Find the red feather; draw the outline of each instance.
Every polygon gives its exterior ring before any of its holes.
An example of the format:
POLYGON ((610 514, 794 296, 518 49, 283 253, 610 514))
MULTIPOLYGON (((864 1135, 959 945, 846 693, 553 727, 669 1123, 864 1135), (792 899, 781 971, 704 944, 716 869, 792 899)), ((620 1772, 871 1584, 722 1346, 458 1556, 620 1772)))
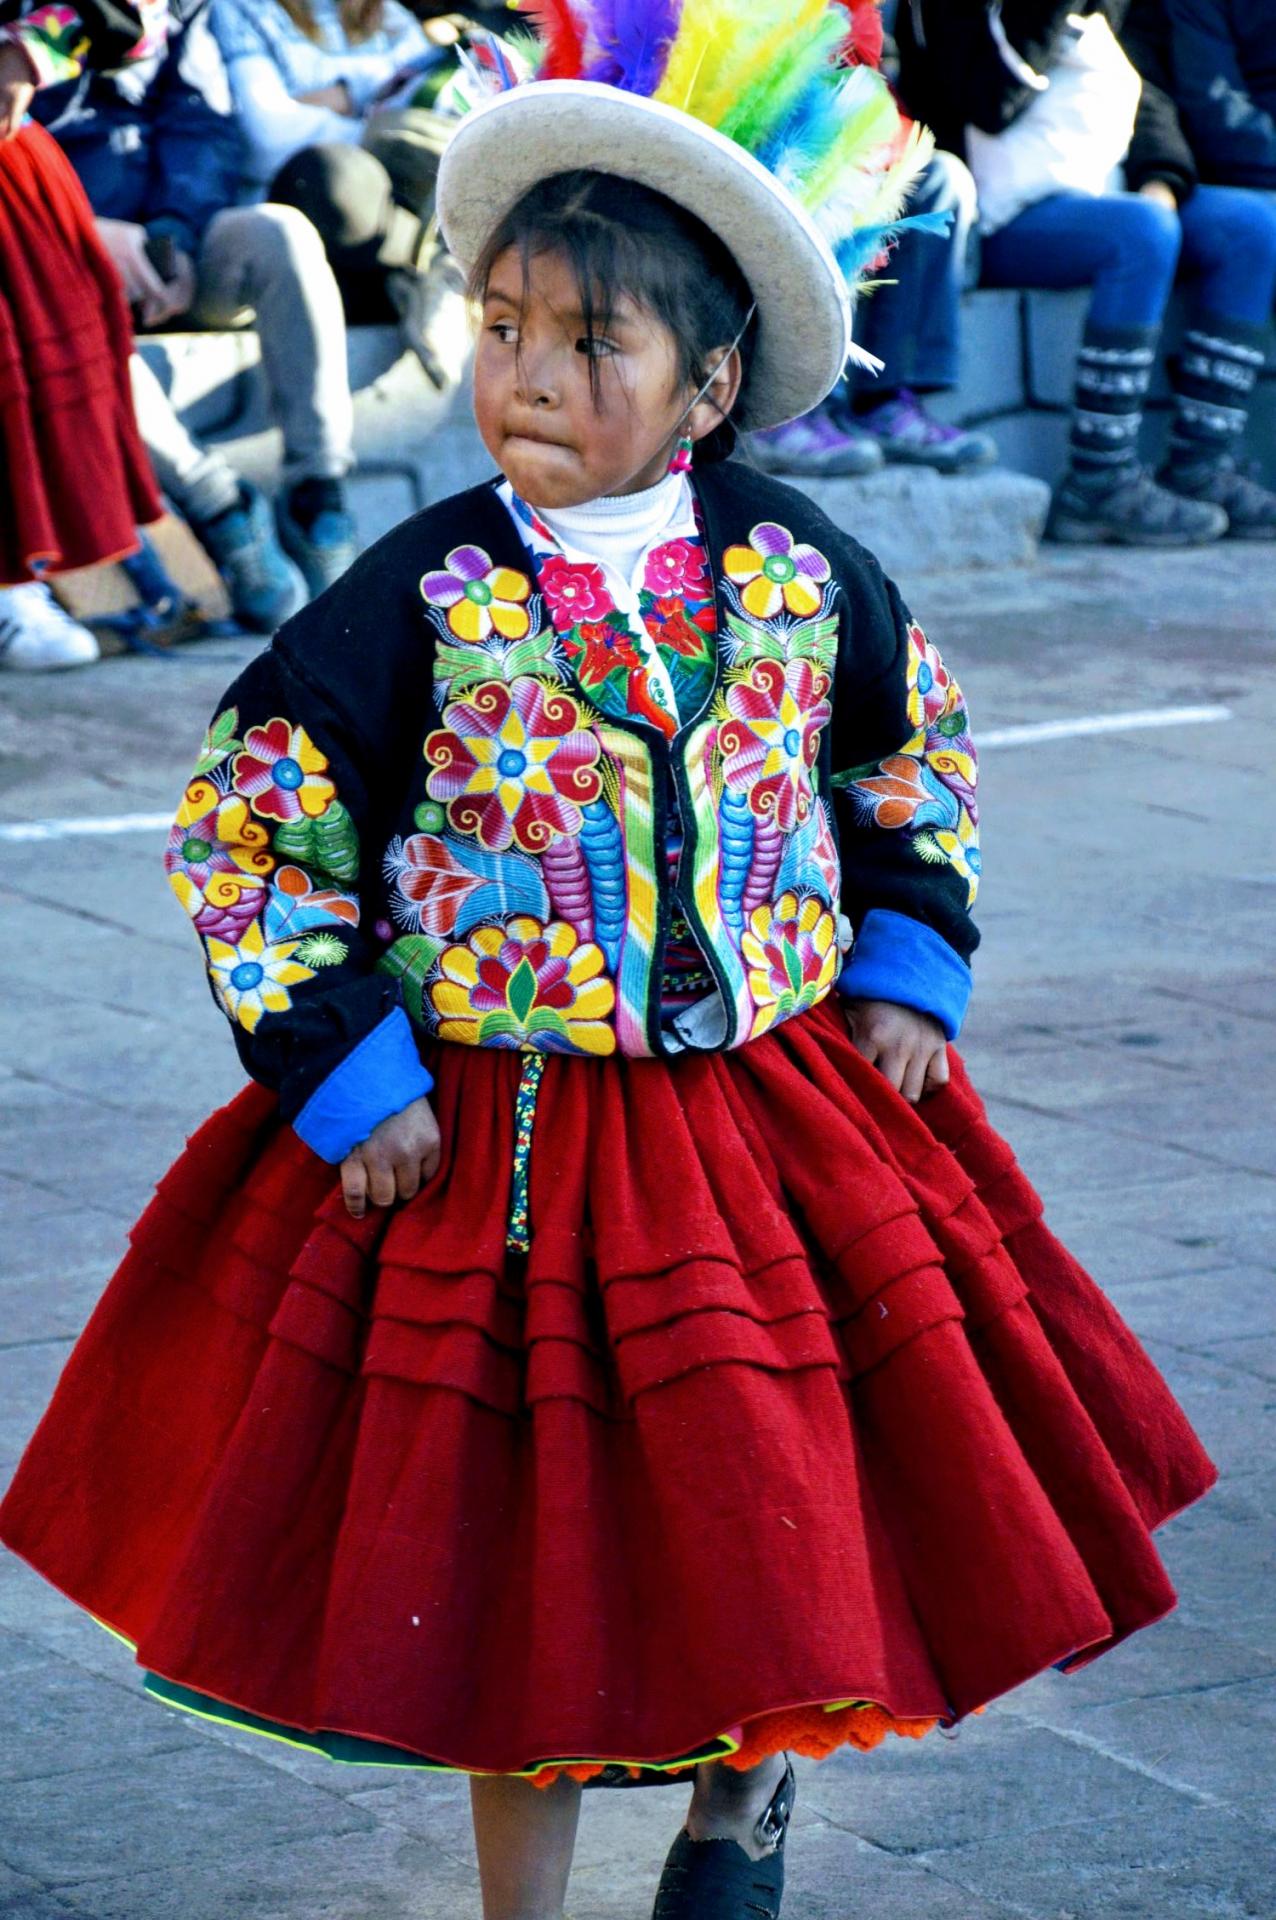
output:
POLYGON ((545 46, 545 60, 538 77, 544 79, 571 79, 581 77, 584 64, 584 41, 581 26, 568 0, 519 0, 519 11, 528 18, 545 46))
POLYGON ((879 0, 839 0, 839 4, 850 17, 851 29, 839 55, 839 65, 850 66, 861 64, 880 69, 884 38, 883 22, 879 9, 879 0))

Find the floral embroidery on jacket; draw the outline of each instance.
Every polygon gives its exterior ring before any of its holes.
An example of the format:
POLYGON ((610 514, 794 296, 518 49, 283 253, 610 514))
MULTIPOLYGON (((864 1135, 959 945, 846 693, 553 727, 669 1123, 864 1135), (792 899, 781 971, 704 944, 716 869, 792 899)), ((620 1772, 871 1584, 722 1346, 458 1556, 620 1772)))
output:
POLYGON ((748 982, 756 1012, 750 1036, 756 1038, 778 1022, 814 1005, 829 991, 837 972, 839 959, 834 914, 820 897, 787 891, 774 902, 753 911, 743 937, 742 952, 749 971, 748 982))
POLYGON ((486 551, 470 544, 452 550, 446 557, 445 569, 425 574, 420 587, 427 604, 444 612, 448 631, 459 639, 472 642, 486 639, 493 631, 512 641, 526 637, 533 621, 526 604, 532 590, 524 573, 494 565, 486 551))
POLYGON ((211 725, 171 829, 164 861, 171 885, 204 942, 213 992, 228 1017, 251 1033, 266 1012, 284 1012, 291 1004, 290 988, 314 977, 315 970, 343 963, 349 952, 340 930, 358 927, 358 899, 326 884, 330 879, 354 880, 358 869, 358 846, 351 819, 327 774, 328 761, 303 728, 279 716, 238 736, 238 712, 233 706, 220 713, 211 725))
POLYGON ((604 1055, 615 1051, 615 1034, 607 1019, 615 1007, 615 989, 605 973, 605 957, 597 946, 580 940, 574 928, 559 921, 545 925, 531 916, 517 916, 504 924, 476 928, 465 945, 448 947, 439 958, 439 977, 431 988, 431 1001, 440 1021, 439 1038, 470 1044, 604 1055))
POLYGON ((459 833, 473 833, 485 847, 498 851, 515 844, 529 851, 543 851, 556 836, 580 833, 582 808, 601 792, 598 740, 584 723, 580 707, 572 698, 531 678, 486 683, 444 709, 445 728, 431 733, 424 746, 431 768, 426 787, 432 798, 446 802, 449 821, 459 833))

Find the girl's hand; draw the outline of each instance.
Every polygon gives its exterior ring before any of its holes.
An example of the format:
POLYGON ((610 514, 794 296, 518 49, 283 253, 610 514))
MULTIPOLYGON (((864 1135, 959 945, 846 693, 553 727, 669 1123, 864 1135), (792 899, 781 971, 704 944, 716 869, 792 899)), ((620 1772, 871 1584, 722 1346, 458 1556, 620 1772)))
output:
POLYGON ((948 1083, 949 1075, 946 1038, 938 1022, 930 1016, 899 1004, 877 1000, 859 999, 845 1002, 853 1043, 864 1058, 877 1067, 903 1097, 913 1103, 948 1083))
POLYGON ((429 1101, 423 1097, 381 1122, 367 1138, 350 1152, 339 1167, 346 1209, 356 1219, 364 1217, 368 1204, 383 1207, 411 1199, 439 1168, 441 1152, 439 1127, 429 1101))
POLYGON ((35 91, 31 67, 26 54, 20 46, 12 43, 0 43, 0 142, 7 140, 20 130, 35 91))

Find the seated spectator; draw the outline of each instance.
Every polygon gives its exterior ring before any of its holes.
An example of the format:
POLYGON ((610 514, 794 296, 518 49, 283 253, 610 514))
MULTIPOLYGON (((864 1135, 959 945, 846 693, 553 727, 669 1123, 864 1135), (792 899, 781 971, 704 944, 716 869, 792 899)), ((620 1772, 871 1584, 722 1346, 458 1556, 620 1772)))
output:
MULTIPOLYGON (((240 205, 242 151, 224 66, 210 27, 207 0, 173 0, 175 26, 165 50, 134 68, 125 82, 97 75, 48 89, 36 108, 72 162, 99 218, 98 230, 144 327, 182 318, 207 327, 237 326, 256 318, 270 403, 284 439, 284 479, 274 511, 279 540, 315 594, 340 576, 356 553, 355 529, 342 482, 353 463, 353 412, 348 382, 344 315, 335 280, 314 227, 292 207, 240 205)), ((292 609, 295 576, 282 560, 268 515, 251 488, 243 487, 236 501, 192 522, 252 624, 272 625, 292 609), (268 589, 254 609, 244 605, 243 577, 264 579, 268 589)))
POLYGON ((250 175, 255 191, 303 211, 319 231, 341 287, 349 320, 378 322, 395 316, 433 383, 444 390, 459 381, 470 349, 462 278, 439 245, 432 223, 434 179, 456 115, 434 110, 438 88, 456 72, 457 26, 449 20, 430 21, 428 30, 397 0, 214 0, 213 22, 228 68, 237 113, 246 137, 250 175))
POLYGON ((901 87, 910 109, 934 125, 940 138, 962 143, 979 188, 983 284, 1010 287, 1091 287, 1091 301, 1078 361, 1068 469, 1056 487, 1046 534, 1061 541, 1170 546, 1276 535, 1276 497, 1247 478, 1233 455, 1246 421, 1246 400, 1262 361, 1260 334, 1276 288, 1276 229, 1253 197, 1199 186, 1195 162, 1164 81, 1156 1, 1009 0, 993 15, 974 0, 914 0, 900 17, 901 87), (1138 437, 1165 311, 1179 271, 1189 286, 1191 318, 1185 353, 1173 370, 1177 416, 1168 460, 1156 480, 1138 461, 1138 437))
POLYGON ((1242 186, 1276 194, 1276 0, 1165 0, 1174 95, 1203 180, 1210 183, 1242 186))
POLYGON ((165 7, 147 0, 80 0, 78 15, 67 6, 6 7, 0 14, 0 668, 38 670, 83 665, 99 657, 95 636, 64 612, 45 584, 46 576, 134 553, 139 546, 137 527, 160 518, 163 508, 134 423, 127 376, 132 330, 117 278, 96 236, 92 213, 74 173, 55 143, 26 117, 38 90, 93 65, 105 68, 147 57, 167 29, 165 7))
MULTIPOLYGON (((992 438, 943 423, 926 408, 925 396, 954 389, 959 379, 960 300, 968 281, 975 213, 975 188, 968 169, 954 153, 935 153, 909 197, 908 215, 948 215, 948 227, 905 228, 892 252, 882 281, 858 306, 854 328, 858 343, 884 363, 880 374, 848 373, 842 387, 811 415, 752 438, 753 457, 766 471, 812 475, 861 474, 878 470, 886 461, 929 466, 943 472, 973 471, 997 458, 992 438)), ((893 79, 898 67, 895 50, 876 5, 857 4, 846 59, 883 67, 893 79)))

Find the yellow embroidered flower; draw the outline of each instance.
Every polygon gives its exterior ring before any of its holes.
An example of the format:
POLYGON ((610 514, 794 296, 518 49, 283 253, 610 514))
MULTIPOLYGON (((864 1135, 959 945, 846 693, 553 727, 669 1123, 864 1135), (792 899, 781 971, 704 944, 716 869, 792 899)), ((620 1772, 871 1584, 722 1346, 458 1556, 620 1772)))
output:
POLYGON ((834 916, 824 902, 815 895, 800 896, 790 889, 771 904, 754 910, 744 934, 741 949, 747 967, 749 989, 756 1011, 750 1038, 756 1038, 779 1022, 816 1004, 828 991, 836 975, 839 957, 834 916))
POLYGON ((251 1033, 255 1030, 264 1012, 285 1012, 292 1003, 288 988, 313 977, 313 970, 292 958, 300 942, 296 939, 268 945, 259 921, 249 926, 236 946, 211 936, 206 942, 210 975, 216 996, 227 1015, 251 1033))
POLYGON ((461 640, 472 642, 486 639, 494 630, 506 639, 518 640, 530 631, 530 616, 525 604, 531 593, 530 581, 522 572, 492 564, 489 554, 477 547, 466 545, 447 553, 444 570, 428 573, 420 580, 422 595, 430 606, 446 610, 448 628, 461 640))
POLYGON ((976 899, 981 869, 979 830, 966 808, 962 806, 955 829, 936 829, 925 837, 941 852, 943 857, 968 883, 967 908, 972 907, 976 899))
POLYGON ((739 589, 741 603, 747 613, 760 620, 769 620, 785 609, 795 617, 808 618, 819 612, 823 602, 823 587, 832 574, 828 561, 812 546, 794 541, 793 535, 776 523, 761 523, 752 530, 749 546, 731 546, 725 553, 723 564, 727 579, 739 589))
POLYGON ((547 1052, 604 1055, 616 1051, 615 1033, 608 1020, 615 1008, 615 986, 604 974, 605 957, 596 945, 579 941, 576 930, 562 921, 543 924, 531 915, 516 916, 503 925, 485 925, 473 930, 465 944, 448 947, 438 958, 439 975, 429 994, 439 1023, 438 1036, 445 1041, 547 1052))

